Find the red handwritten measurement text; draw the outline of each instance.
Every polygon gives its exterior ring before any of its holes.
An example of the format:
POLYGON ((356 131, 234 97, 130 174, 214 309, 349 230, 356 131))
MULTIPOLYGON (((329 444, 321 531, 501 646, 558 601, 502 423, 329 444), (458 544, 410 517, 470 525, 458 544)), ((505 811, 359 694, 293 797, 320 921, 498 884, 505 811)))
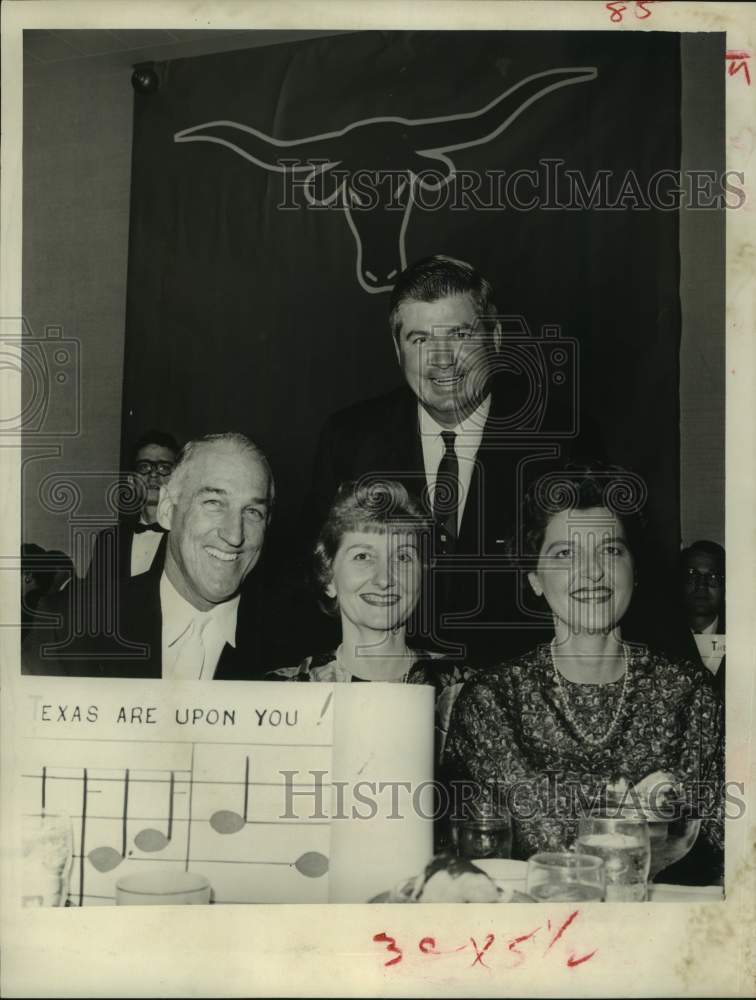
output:
MULTIPOLYGON (((612 23, 622 23, 624 12, 632 5, 613 0, 615 1, 604 4, 606 9, 610 15, 610 19, 612 23)), ((652 11, 648 8, 658 0, 635 0, 631 7, 634 11, 635 17, 640 20, 644 20, 651 16, 652 11)))
POLYGON ((750 53, 742 51, 727 50, 725 54, 725 59, 728 65, 728 72, 729 76, 733 76, 742 70, 746 82, 750 87, 751 81, 748 61, 750 58, 750 53))
POLYGON ((519 968, 528 961, 541 960, 552 955, 566 967, 572 969, 593 959, 599 949, 587 951, 571 947, 566 939, 567 932, 573 928, 580 912, 576 910, 558 925, 549 920, 528 931, 513 937, 500 935, 490 932, 481 940, 471 937, 464 943, 455 947, 440 947, 437 938, 430 935, 421 937, 416 945, 400 945, 396 937, 384 930, 373 935, 373 942, 384 946, 384 967, 396 967, 407 957, 419 955, 435 959, 444 956, 465 954, 473 960, 466 965, 470 968, 477 966, 490 969, 489 960, 506 969, 519 968), (560 948, 552 950, 560 943, 560 948))

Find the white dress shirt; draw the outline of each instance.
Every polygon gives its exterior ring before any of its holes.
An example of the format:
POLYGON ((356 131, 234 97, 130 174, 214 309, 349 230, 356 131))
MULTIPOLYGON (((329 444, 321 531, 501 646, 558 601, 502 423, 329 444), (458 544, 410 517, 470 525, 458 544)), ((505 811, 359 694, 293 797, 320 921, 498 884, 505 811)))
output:
POLYGON ((160 582, 160 597, 162 620, 162 678, 167 679, 212 680, 225 643, 236 646, 236 630, 239 596, 217 605, 205 613, 196 609, 180 595, 163 572, 160 582))
POLYGON ((726 653, 726 636, 718 632, 719 619, 717 615, 714 620, 699 633, 694 633, 694 638, 703 663, 712 673, 716 674, 726 653))
MULTIPOLYGON (((153 531, 146 531, 138 534, 134 533, 132 537, 130 567, 130 575, 135 576, 147 572, 151 567, 164 533, 153 531)), ((142 525, 148 523, 141 514, 139 520, 142 525)))
POLYGON ((434 499, 435 483, 439 466, 445 451, 445 446, 441 435, 443 431, 452 431, 455 435, 454 449, 458 459, 459 477, 459 498, 457 523, 458 531, 461 527, 464 509, 471 482, 475 459, 481 443, 486 422, 490 410, 491 396, 489 395, 471 415, 453 428, 442 427, 428 413, 422 405, 418 403, 419 420, 424 466, 429 495, 432 504, 434 499))

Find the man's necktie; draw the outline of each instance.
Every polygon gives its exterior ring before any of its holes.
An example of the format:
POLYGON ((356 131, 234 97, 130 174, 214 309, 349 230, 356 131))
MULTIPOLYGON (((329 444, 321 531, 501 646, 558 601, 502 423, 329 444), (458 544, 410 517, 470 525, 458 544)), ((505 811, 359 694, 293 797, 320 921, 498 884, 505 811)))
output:
POLYGON ((145 524, 138 521, 134 527, 135 534, 139 534, 150 531, 160 533, 166 533, 167 529, 163 528, 159 523, 145 524))
POLYGON ((440 529, 442 550, 452 549, 458 533, 459 481, 458 475, 459 471, 458 461, 454 446, 456 435, 451 431, 443 431, 441 435, 445 450, 438 467, 434 493, 434 515, 440 529))
POLYGON ((207 615, 200 615, 192 621, 182 636, 177 641, 178 648, 173 672, 175 679, 189 679, 193 680, 202 679, 206 652, 203 637, 204 630, 209 623, 210 619, 207 615))

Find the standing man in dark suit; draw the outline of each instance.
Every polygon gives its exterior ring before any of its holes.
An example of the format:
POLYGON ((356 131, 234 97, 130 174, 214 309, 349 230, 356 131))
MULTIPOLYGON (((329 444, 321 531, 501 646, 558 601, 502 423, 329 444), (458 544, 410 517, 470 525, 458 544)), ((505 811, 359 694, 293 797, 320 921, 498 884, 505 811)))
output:
POLYGON ((313 520, 322 521, 341 481, 388 477, 401 481, 412 495, 418 498, 435 521, 436 530, 426 620, 417 627, 443 651, 472 660, 498 660, 532 646, 542 623, 517 604, 517 579, 507 555, 524 482, 561 457, 559 444, 545 442, 537 430, 530 439, 516 421, 534 390, 543 394, 543 387, 533 386, 526 370, 517 371, 501 351, 503 334, 488 281, 470 265, 441 255, 423 259, 402 273, 393 288, 389 317, 394 349, 406 383, 389 394, 357 404, 330 417, 322 432, 315 462, 313 520))
POLYGON ((75 637, 47 636, 47 657, 28 653, 23 662, 24 673, 52 673, 79 676, 148 677, 195 680, 260 678, 272 665, 263 660, 263 618, 260 587, 246 581, 261 555, 274 497, 273 479, 266 457, 254 443, 242 433, 209 435, 185 445, 168 482, 161 488, 157 512, 159 520, 168 533, 163 573, 147 572, 124 582, 119 591, 117 630, 113 635, 91 634, 75 637), (58 638, 59 649, 55 662, 50 660, 50 646, 58 638))
POLYGON ((115 527, 104 529, 95 540, 87 576, 102 578, 103 574, 121 580, 142 574, 153 568, 157 572, 161 572, 165 554, 165 529, 158 523, 157 512, 160 489, 171 474, 180 448, 172 434, 159 430, 148 430, 136 443, 128 480, 143 500, 139 515, 123 517, 115 527))

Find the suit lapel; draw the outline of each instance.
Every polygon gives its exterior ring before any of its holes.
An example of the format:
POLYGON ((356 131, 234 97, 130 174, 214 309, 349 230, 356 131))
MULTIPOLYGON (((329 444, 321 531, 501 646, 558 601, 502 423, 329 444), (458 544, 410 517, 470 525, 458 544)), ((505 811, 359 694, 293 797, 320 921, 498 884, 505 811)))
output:
POLYGON ((132 584, 135 607, 132 612, 138 621, 138 630, 135 634, 150 647, 149 659, 145 665, 146 671, 142 676, 158 678, 162 676, 162 612, 160 602, 160 576, 146 575, 132 579, 137 582, 132 584))
POLYGON ((132 542, 134 535, 134 527, 136 520, 131 518, 123 521, 119 524, 118 541, 118 554, 119 562, 118 573, 121 578, 128 579, 131 575, 131 554, 132 542))
POLYGON ((226 643, 220 655, 213 680, 245 680, 262 679, 264 670, 269 669, 268 665, 261 662, 260 652, 262 631, 261 600, 261 583, 259 577, 243 589, 238 608, 235 640, 236 647, 226 643))
POLYGON ((161 678, 162 638, 162 621, 159 591, 159 578, 150 578, 146 576, 123 579, 114 583, 119 589, 117 604, 118 608, 118 635, 113 642, 113 652, 101 661, 101 669, 104 676, 143 678, 161 678), (134 644, 148 647, 145 655, 135 655, 134 644), (124 648, 127 643, 132 648, 124 648))
MULTIPOLYGON (((426 489, 427 483, 424 464, 418 409, 418 401, 413 392, 406 386, 400 391, 390 427, 389 457, 397 471, 396 476, 408 491, 410 495, 420 502, 427 515, 432 515, 426 489)), ((389 474, 391 468, 385 462, 389 474)))
POLYGON ((228 680, 241 679, 237 673, 238 663, 237 650, 227 642, 221 653, 215 672, 213 680, 228 680))

